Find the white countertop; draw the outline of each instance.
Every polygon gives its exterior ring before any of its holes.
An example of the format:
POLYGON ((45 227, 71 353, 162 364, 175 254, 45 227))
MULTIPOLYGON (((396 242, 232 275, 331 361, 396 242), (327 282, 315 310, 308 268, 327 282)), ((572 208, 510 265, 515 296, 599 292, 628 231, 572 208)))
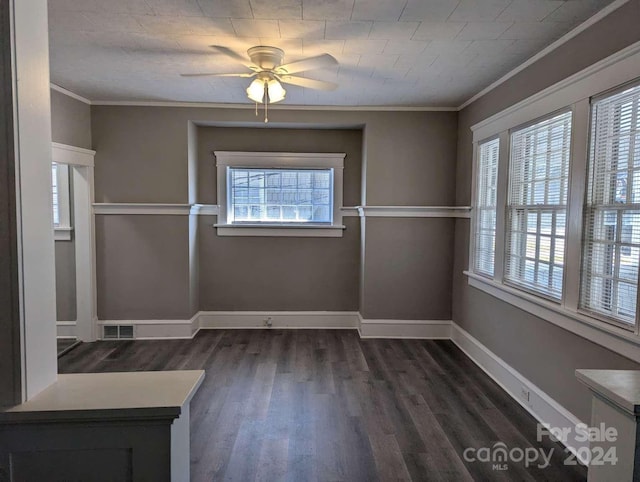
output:
POLYGON ((13 422, 22 421, 78 419, 141 418, 174 418, 179 416, 181 407, 191 399, 204 379, 205 372, 201 370, 181 371, 130 372, 112 373, 70 374, 59 375, 57 381, 38 395, 24 403, 10 408, 0 409, 0 421, 13 422))
POLYGON ((632 370, 610 370, 582 369, 576 371, 576 377, 593 391, 633 415, 640 415, 640 371, 632 370))

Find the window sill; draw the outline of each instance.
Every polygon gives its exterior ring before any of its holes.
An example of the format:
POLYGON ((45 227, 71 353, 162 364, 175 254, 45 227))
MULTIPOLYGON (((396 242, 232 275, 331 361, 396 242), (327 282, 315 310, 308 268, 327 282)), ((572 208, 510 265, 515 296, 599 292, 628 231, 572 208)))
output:
POLYGON ((264 237, 342 237, 346 227, 342 225, 304 225, 280 224, 276 225, 272 224, 215 224, 218 236, 241 236, 264 237))
POLYGON ((640 362, 640 337, 630 331, 597 320, 588 316, 568 309, 546 299, 538 297, 468 271, 463 272, 468 278, 469 285, 557 326, 562 328, 634 361, 640 362))
POLYGON ((73 228, 69 227, 55 227, 54 230, 54 240, 57 241, 71 241, 71 234, 73 230, 73 228))

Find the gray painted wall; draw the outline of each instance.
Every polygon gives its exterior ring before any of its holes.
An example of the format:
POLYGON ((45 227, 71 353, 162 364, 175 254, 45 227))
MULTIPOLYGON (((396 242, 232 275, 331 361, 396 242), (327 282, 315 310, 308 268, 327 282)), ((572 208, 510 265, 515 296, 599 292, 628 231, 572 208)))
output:
MULTIPOLYGON (((92 106, 92 135, 93 147, 96 151, 96 202, 110 203, 188 203, 188 123, 237 127, 265 127, 261 121, 256 123, 252 109, 226 109, 158 107, 92 106)), ((358 128, 365 126, 363 151, 366 161, 366 192, 368 205, 445 205, 453 203, 455 196, 455 171, 457 114, 453 112, 382 112, 360 111, 289 111, 275 108, 271 111, 268 129, 294 126, 298 128, 358 128)))
MULTIPOLYGON (((359 224, 355 218, 345 218, 346 229, 342 238, 240 237, 218 237, 213 226, 216 217, 201 217, 199 225, 199 303, 202 310, 268 310, 291 311, 317 310, 322 311, 358 311, 358 299, 360 234, 359 224)), ((344 152, 344 205, 357 206, 361 194, 362 130, 308 129, 274 129, 199 127, 198 132, 198 203, 217 204, 215 159, 212 153, 216 150, 283 152, 344 152)))
POLYGON ((217 204, 217 180, 215 162, 213 151, 217 150, 238 151, 293 152, 329 152, 346 153, 344 164, 344 202, 344 206, 355 206, 360 205, 362 165, 362 146, 363 140, 362 129, 284 129, 205 127, 199 127, 197 135, 198 143, 198 179, 197 202, 205 204, 217 204))
MULTIPOLYGON (((460 219, 455 222, 455 259, 453 277, 453 320, 565 407, 584 421, 590 421, 590 393, 575 379, 574 372, 576 368, 605 368, 640 369, 639 365, 614 353, 468 286, 466 277, 462 273, 468 266, 469 220, 460 219)), ((640 16, 640 0, 633 0, 470 105, 459 113, 458 152, 456 201, 458 205, 468 205, 470 200, 472 153, 472 138, 470 127, 478 122, 631 44, 640 40, 640 30, 637 23, 640 16)))
POLYGON ((91 134, 90 106, 55 90, 51 90, 52 135, 53 142, 89 149, 92 149, 91 134))
POLYGON ((96 254, 98 319, 105 320, 189 319, 191 315, 189 303, 189 261, 188 216, 154 215, 109 215, 96 217, 96 254))
POLYGON ((366 235, 364 297, 361 313, 364 319, 419 319, 426 320, 451 319, 451 279, 453 255, 454 223, 452 219, 432 218, 367 218, 366 223, 366 235))
MULTIPOLYGON (((352 151, 354 159, 362 155, 366 170, 349 160, 345 176, 345 205, 359 205, 365 188, 368 205, 451 205, 455 199, 456 112, 291 111, 272 109, 268 127, 256 119, 251 109, 213 109, 203 108, 92 106, 92 136, 96 157, 96 202, 188 203, 190 162, 189 141, 197 138, 198 160, 197 178, 193 183, 199 202, 215 203, 212 149, 263 150, 301 150, 352 151), (190 121, 217 129, 200 128, 189 136, 190 121), (294 126, 300 129, 273 136, 274 130, 294 126), (352 134, 335 137, 338 129, 345 129, 352 134), (363 142, 353 140, 364 129, 363 142), (234 127, 226 132, 218 127, 234 127), (248 127, 261 130, 244 131, 248 127)), ((360 261, 358 223, 346 220, 348 229, 343 239, 318 239, 218 238, 210 227, 211 219, 203 218, 198 222, 198 242, 189 249, 188 223, 176 216, 165 222, 172 235, 146 235, 133 241, 115 221, 101 219, 97 228, 99 250, 98 281, 100 319, 137 319, 191 317, 197 297, 192 291, 198 287, 199 309, 229 309, 354 310, 358 308, 358 269, 360 261), (137 250, 153 248, 156 243, 167 256, 161 263, 181 269, 150 277, 154 282, 132 285, 126 280, 127 270, 110 266, 124 264, 120 259, 137 260, 137 250), (262 265, 263 273, 250 283, 251 290, 264 288, 266 279, 278 280, 271 291, 247 293, 247 284, 223 282, 238 273, 251 273, 257 260, 273 258, 262 265), (181 294, 176 306, 187 307, 169 311, 143 303, 145 308, 135 305, 137 299, 159 298, 155 292, 181 294), (289 260, 297 262, 297 272, 282 270, 277 261, 286 266, 289 260), (134 291, 123 293, 114 287, 127 285, 134 291), (132 242, 113 235, 115 229, 132 242), (107 256, 125 249, 129 254, 107 256), (189 256, 198 262, 189 268, 189 256), (199 284, 192 282, 197 268, 199 284), (298 299, 285 297, 291 291, 298 299)), ((364 256, 372 266, 371 275, 365 267, 365 286, 376 290, 369 294, 365 288, 360 308, 371 318, 437 319, 450 317, 450 297, 428 295, 429 290, 438 283, 449 288, 453 254, 452 242, 437 242, 440 252, 431 263, 419 261, 403 283, 401 276, 389 277, 377 265, 376 256, 364 256), (378 295, 387 291, 397 293, 394 297, 378 295)), ((437 239, 453 240, 453 222, 403 219, 393 223, 394 229, 413 233, 417 237, 403 245, 398 255, 406 259, 423 260, 423 250, 437 239)), ((397 233, 375 228, 363 241, 365 251, 393 250, 397 245, 397 233)), ((130 223, 144 222, 150 216, 132 216, 130 223)))
POLYGON ((199 230, 200 264, 200 306, 202 310, 293 311, 358 311, 359 255, 360 239, 358 218, 345 218, 346 229, 343 238, 243 237, 218 237, 212 225, 216 217, 201 216, 199 230))
MULTIPOLYGON (((91 133, 90 106, 57 91, 51 89, 51 118, 52 140, 53 142, 91 149, 91 133)), ((76 320, 75 255, 75 241, 72 233, 71 241, 55 241, 56 283, 57 320, 61 321, 76 320)))
POLYGON ((74 321, 77 317, 76 291, 75 252, 75 245, 74 241, 55 241, 55 248, 56 291, 56 312, 58 321, 74 321))

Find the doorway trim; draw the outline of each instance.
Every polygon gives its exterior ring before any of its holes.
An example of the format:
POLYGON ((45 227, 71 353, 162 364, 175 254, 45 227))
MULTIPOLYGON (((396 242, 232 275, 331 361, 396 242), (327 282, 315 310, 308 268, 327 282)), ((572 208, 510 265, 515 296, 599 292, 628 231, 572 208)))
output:
POLYGON ((95 151, 53 142, 52 147, 52 162, 69 166, 69 172, 72 177, 75 249, 76 307, 75 331, 71 329, 69 321, 58 323, 58 333, 62 329, 68 337, 72 330, 78 340, 88 342, 97 340, 97 304, 96 281, 95 230, 95 223, 93 211, 94 193, 94 161, 95 151))

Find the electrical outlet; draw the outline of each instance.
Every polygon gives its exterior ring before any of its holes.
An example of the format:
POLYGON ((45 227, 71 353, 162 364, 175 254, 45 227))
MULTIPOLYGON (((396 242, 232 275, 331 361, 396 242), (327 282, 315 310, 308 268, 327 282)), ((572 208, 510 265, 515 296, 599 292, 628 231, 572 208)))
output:
POLYGON ((264 319, 264 325, 268 327, 272 327, 272 317, 268 317, 264 319))
POLYGON ((530 400, 530 392, 526 387, 522 386, 521 389, 521 397, 524 401, 529 402, 530 400))

